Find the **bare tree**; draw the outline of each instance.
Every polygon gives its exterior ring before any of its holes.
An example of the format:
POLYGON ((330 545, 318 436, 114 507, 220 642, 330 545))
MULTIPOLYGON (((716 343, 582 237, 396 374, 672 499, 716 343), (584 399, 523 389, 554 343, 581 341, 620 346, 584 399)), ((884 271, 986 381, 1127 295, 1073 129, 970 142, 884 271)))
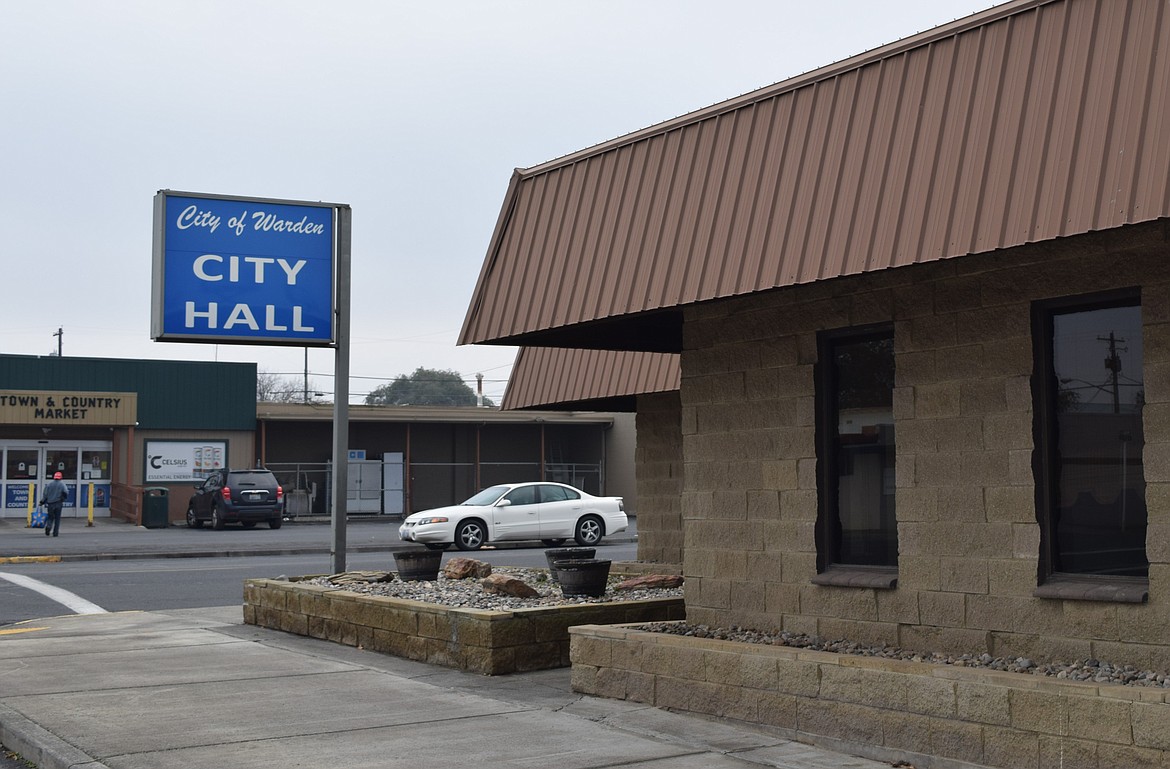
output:
POLYGON ((268 372, 261 371, 257 373, 256 388, 257 402, 295 403, 300 402, 320 402, 321 393, 317 392, 311 379, 307 385, 298 378, 282 376, 268 372))

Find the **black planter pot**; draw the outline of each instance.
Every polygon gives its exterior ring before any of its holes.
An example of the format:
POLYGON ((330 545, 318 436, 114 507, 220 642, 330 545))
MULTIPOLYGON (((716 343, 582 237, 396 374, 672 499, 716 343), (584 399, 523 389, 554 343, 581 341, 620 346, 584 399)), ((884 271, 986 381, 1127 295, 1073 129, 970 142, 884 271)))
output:
POLYGON ((550 579, 554 582, 558 582, 555 562, 562 561, 593 559, 596 553, 596 548, 575 547, 573 548, 558 548, 545 550, 546 559, 548 564, 550 579))
POLYGON ((605 593, 611 564, 611 560, 591 559, 556 561, 553 569, 564 596, 577 596, 602 597, 605 593))
POLYGON ((443 551, 425 550, 409 550, 393 552, 399 578, 403 581, 437 581, 443 555, 443 551))

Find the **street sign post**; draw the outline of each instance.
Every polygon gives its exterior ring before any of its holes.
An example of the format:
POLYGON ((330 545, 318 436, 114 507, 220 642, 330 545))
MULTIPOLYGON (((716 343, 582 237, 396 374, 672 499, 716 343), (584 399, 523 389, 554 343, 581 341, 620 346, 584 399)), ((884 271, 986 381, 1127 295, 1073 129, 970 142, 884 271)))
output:
POLYGON ((333 347, 335 351, 334 421, 331 557, 333 573, 345 572, 349 373, 349 324, 351 208, 342 204, 216 195, 161 190, 155 196, 154 211, 151 337, 157 341, 333 347))

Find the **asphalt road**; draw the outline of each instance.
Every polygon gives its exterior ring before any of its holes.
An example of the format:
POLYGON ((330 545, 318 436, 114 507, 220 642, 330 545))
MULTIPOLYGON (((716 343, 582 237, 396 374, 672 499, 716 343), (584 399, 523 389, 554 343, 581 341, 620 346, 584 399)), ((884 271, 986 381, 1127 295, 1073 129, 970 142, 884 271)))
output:
MULTIPOLYGON (((0 564, 0 629, 12 623, 75 612, 68 606, 25 585, 10 581, 13 575, 66 591, 107 611, 156 611, 242 604, 242 586, 245 579, 329 573, 329 554, 281 554, 260 556, 84 560, 0 564)), ((466 554, 496 565, 545 567, 546 563, 543 547, 477 551, 469 554, 447 551, 445 559, 466 554)), ((390 553, 365 552, 351 554, 347 565, 350 570, 390 570, 395 567, 390 553)), ((599 554, 612 560, 633 560, 636 556, 636 545, 630 542, 599 547, 599 554)))
MULTIPOLYGON (((331 530, 328 525, 287 524, 279 530, 230 528, 223 531, 177 527, 151 530, 106 519, 89 528, 84 520, 65 521, 59 538, 50 538, 11 519, 0 520, 0 627, 25 620, 92 611, 166 610, 242 604, 242 585, 245 578, 289 576, 330 573, 333 560, 330 554, 331 530)), ((393 570, 393 550, 419 547, 399 541, 396 524, 379 521, 358 521, 346 526, 347 570, 393 570)), ((545 566, 544 545, 533 542, 505 544, 467 553, 496 565, 545 566)), ((624 532, 602 541, 598 554, 616 561, 636 559, 635 532, 624 532)), ((454 549, 447 551, 447 559, 461 553, 454 549)))

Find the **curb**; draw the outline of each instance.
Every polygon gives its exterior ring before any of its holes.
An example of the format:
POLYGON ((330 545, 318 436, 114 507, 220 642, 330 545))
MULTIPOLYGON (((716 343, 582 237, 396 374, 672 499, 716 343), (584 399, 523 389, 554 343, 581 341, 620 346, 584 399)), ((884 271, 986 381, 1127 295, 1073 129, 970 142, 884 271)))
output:
POLYGON ((40 769, 109 769, 105 764, 98 761, 7 706, 0 703, 0 743, 40 769))

